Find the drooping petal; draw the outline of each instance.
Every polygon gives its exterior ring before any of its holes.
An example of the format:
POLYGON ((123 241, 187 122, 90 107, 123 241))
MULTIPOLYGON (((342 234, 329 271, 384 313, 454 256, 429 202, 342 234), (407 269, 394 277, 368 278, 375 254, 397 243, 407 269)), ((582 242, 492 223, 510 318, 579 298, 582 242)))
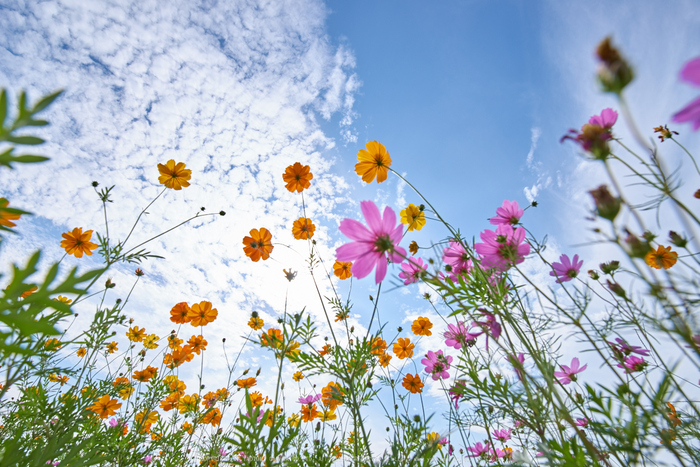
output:
POLYGON ((366 220, 369 228, 375 236, 382 233, 382 221, 378 207, 371 201, 362 201, 361 204, 361 209, 366 220))
POLYGON ((367 229, 367 227, 358 221, 353 219, 346 218, 342 220, 339 226, 339 231, 352 240, 366 242, 372 242, 375 238, 371 231, 367 229))
POLYGON ((680 73, 680 78, 684 81, 697 86, 700 86, 700 57, 696 57, 698 58, 693 59, 686 63, 680 73))
POLYGON ((684 108, 678 112, 673 116, 672 120, 677 123, 692 122, 694 131, 700 128, 700 97, 693 101, 684 108))

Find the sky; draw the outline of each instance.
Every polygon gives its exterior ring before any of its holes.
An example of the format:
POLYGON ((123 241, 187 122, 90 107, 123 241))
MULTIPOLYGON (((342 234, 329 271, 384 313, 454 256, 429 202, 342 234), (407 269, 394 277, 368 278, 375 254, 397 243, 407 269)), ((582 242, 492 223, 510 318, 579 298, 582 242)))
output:
MULTIPOLYGON (((160 191, 156 166, 170 159, 185 162, 192 172, 191 186, 181 191, 169 190, 151 206, 131 237, 131 247, 200 212, 226 211, 226 215, 199 218, 148 244, 149 250, 166 258, 141 264, 144 273, 125 313, 150 331, 165 335, 172 327, 167 314, 174 303, 210 300, 219 311, 219 320, 205 335, 213 347, 226 337, 229 352, 243 344, 250 312, 257 309, 268 324, 287 310, 310 313, 323 336, 328 331, 307 266, 308 246, 291 235, 291 222, 301 216, 301 195, 289 193, 280 179, 285 167, 297 161, 312 166, 313 186, 303 194, 307 215, 317 224, 316 238, 325 269, 333 264, 335 248, 346 240, 336 229, 343 217, 360 218, 359 201, 370 200, 398 211, 420 199, 394 176, 381 185, 363 183, 353 170, 358 150, 373 139, 384 143, 392 158, 392 168, 406 176, 466 238, 478 237, 504 199, 540 203, 522 219, 537 237, 549 235, 551 261, 590 239, 584 218, 592 208, 587 191, 606 181, 600 167, 582 158, 573 144, 560 144, 561 137, 616 101, 601 93, 595 81, 595 46, 609 34, 633 66, 637 77, 626 93, 639 126, 651 137, 651 127, 670 122, 671 115, 696 96, 698 90, 679 82, 676 75, 684 63, 699 54, 700 11, 694 1, 679 1, 662 10, 656 2, 456 1, 435 2, 278 0, 106 2, 0 0, 0 85, 13 95, 25 88, 31 100, 61 87, 66 92, 44 115, 52 124, 39 132, 48 142, 39 149, 52 161, 0 174, 0 196, 35 213, 18 224, 22 236, 11 236, 0 246, 1 270, 42 248, 44 266, 61 259, 60 234, 78 227, 104 232, 103 214, 90 182, 114 188, 108 212, 111 237, 125 239, 137 215, 160 191), (276 246, 270 261, 253 263, 243 253, 241 240, 252 228, 268 227, 276 246), (281 269, 290 267, 299 273, 293 282, 287 282, 281 269)), ((400 287, 394 267, 385 286, 383 321, 406 329, 415 317, 432 313, 419 298, 424 289, 400 287)), ((353 324, 364 330, 371 310, 367 296, 377 292, 372 277, 353 282, 353 324)), ((125 296, 134 281, 133 266, 124 265, 108 273, 117 284, 111 299, 125 296)), ((434 222, 410 237, 423 246, 445 239, 448 233, 434 222)), ((217 349, 204 363, 214 385, 225 376, 223 351, 217 349)), ((687 148, 697 153, 700 141, 687 124, 676 126, 687 148)), ((270 362, 250 349, 242 354, 240 366, 255 369, 270 362)), ((62 264, 88 269, 98 265, 96 258, 78 260, 68 256, 62 264)), ((594 268, 604 248, 577 251, 594 268)), ((317 270, 322 295, 333 292, 320 266, 317 270)), ((630 132, 622 122, 615 133, 630 142, 630 132)), ((422 352, 438 342, 425 339, 416 350, 422 352)), ((669 163, 680 163, 679 154, 668 148, 669 163)), ((350 285, 333 282, 344 298, 350 285)), ((261 387, 270 387, 272 376, 261 375, 261 387)), ((85 303, 82 315, 88 320, 91 304, 85 303)), ((698 181, 690 178, 687 190, 694 191, 698 181)), ((438 396, 437 385, 425 392, 438 396)))

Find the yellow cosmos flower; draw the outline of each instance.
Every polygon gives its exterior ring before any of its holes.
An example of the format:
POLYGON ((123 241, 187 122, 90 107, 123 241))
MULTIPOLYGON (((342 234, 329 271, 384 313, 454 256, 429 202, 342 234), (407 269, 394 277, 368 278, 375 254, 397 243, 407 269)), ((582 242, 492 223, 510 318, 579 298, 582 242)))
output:
POLYGON ((90 241, 93 230, 88 230, 83 233, 82 228, 74 228, 71 232, 67 232, 62 234, 63 239, 60 245, 69 254, 73 255, 77 258, 82 258, 83 254, 89 255, 93 254, 92 250, 97 249, 98 245, 93 243, 90 241))
POLYGON ((158 335, 152 334, 151 334, 143 338, 143 346, 147 349, 154 349, 158 347, 157 341, 160 339, 158 335))
POLYGON ((337 417, 334 409, 329 409, 323 411, 320 416, 320 420, 323 422, 330 421, 337 419, 337 417))
POLYGON ((400 212, 401 219, 400 220, 402 224, 408 225, 407 230, 411 231, 415 230, 420 231, 426 223, 425 214, 423 210, 410 203, 408 207, 400 212))
POLYGON ((72 299, 59 295, 58 297, 53 299, 53 300, 61 302, 66 304, 70 304, 72 303, 72 299))
POLYGON ((180 190, 184 187, 187 187, 191 184, 187 181, 191 179, 191 170, 185 168, 185 163, 181 162, 177 163, 172 159, 165 164, 159 164, 157 165, 160 175, 158 181, 162 184, 169 188, 176 190, 180 190))
POLYGON ((126 335, 130 341, 135 342, 139 342, 143 341, 146 332, 145 328, 140 328, 137 326, 133 326, 135 327, 131 327, 127 332, 126 335))
POLYGON ((79 357, 83 357, 85 356, 87 352, 86 348, 85 348, 82 347, 77 350, 76 355, 79 357))
POLYGON ((264 321, 261 318, 257 317, 251 317, 248 323, 248 326, 252 328, 253 330, 257 330, 261 329, 264 325, 264 321))
POLYGON ((413 350, 415 346, 408 338, 399 338, 397 342, 393 346, 393 351, 396 356, 400 359, 411 358, 413 355, 413 350))
POLYGON ((294 413, 287 419, 288 423, 291 427, 298 427, 300 423, 301 419, 300 415, 296 413, 294 413))
POLYGON ((357 157, 359 162, 355 165, 355 170, 358 175, 362 177, 363 181, 367 183, 371 183, 376 178, 379 184, 387 179, 388 170, 392 161, 384 145, 376 141, 371 141, 366 144, 367 150, 361 149, 358 153, 357 157))
POLYGON ((54 382, 58 382, 62 386, 68 382, 69 377, 67 376, 59 376, 55 374, 50 374, 48 378, 49 378, 50 381, 54 382))
POLYGON ((261 393, 257 391, 254 392, 250 394, 251 403, 254 407, 261 406, 263 405, 264 399, 261 393))
POLYGON ((349 279, 352 275, 351 271, 352 263, 350 262, 341 262, 336 260, 333 266, 335 276, 342 280, 349 279))
POLYGON ((109 354, 116 352, 118 349, 118 343, 116 342, 112 342, 106 345, 106 349, 109 354))
POLYGON ((651 267, 657 269, 668 269, 677 263, 678 253, 671 251, 671 247, 665 247, 660 244, 656 251, 652 250, 645 255, 645 262, 651 267))
POLYGON ((416 335, 429 336, 433 334, 430 329, 434 326, 429 319, 425 317, 418 317, 412 324, 411 328, 414 334, 416 335))
POLYGON ((299 219, 293 222, 293 226, 292 231, 294 238, 298 240, 306 240, 312 238, 314 234, 315 230, 315 226, 309 218, 300 217, 299 219))
POLYGON ((293 380, 297 382, 304 378, 304 376, 301 371, 296 371, 293 375, 293 380))

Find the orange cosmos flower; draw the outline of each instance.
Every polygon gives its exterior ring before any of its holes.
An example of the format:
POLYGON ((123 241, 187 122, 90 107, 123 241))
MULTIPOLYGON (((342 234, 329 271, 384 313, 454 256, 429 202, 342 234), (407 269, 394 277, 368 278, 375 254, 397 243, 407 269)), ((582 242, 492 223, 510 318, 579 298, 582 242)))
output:
POLYGON ((343 404, 343 393, 340 387, 334 382, 330 382, 327 386, 322 389, 322 401, 325 406, 330 410, 335 410, 337 406, 343 404))
POLYGON ((254 392, 250 394, 251 403, 254 407, 261 406, 263 405, 264 399, 261 393, 257 391, 254 392))
POLYGON ((375 355, 379 355, 383 354, 387 347, 386 343, 383 339, 379 337, 375 337, 372 342, 371 345, 371 353, 375 355))
POLYGON ((67 253, 73 255, 78 258, 82 258, 83 254, 92 255, 92 250, 98 248, 98 245, 91 242, 90 241, 93 231, 90 230, 83 232, 81 228, 74 228, 72 232, 67 232, 62 234, 63 239, 61 242, 60 246, 65 249, 67 253))
POLYGON ((294 380, 295 381, 297 382, 304 378, 304 376, 301 371, 296 371, 292 376, 294 380))
POLYGON ((136 380, 142 382, 147 382, 157 374, 157 368, 149 366, 143 370, 138 370, 133 373, 132 377, 136 380))
POLYGON ((298 240, 303 240, 312 238, 314 234, 315 230, 315 226, 309 218, 300 217, 299 219, 293 222, 293 228, 292 230, 294 238, 298 240))
POLYGON ((171 316, 170 319, 173 322, 177 324, 183 324, 188 322, 192 319, 188 317, 190 310, 189 305, 185 302, 180 302, 173 306, 173 307, 170 311, 171 316))
POLYGON ((38 290, 38 286, 34 285, 20 295, 21 298, 27 298, 38 290))
POLYGON ((166 411, 172 410, 173 408, 177 408, 179 405, 179 400, 182 395, 178 392, 173 392, 167 396, 164 400, 160 402, 160 408, 166 411))
POLYGON ((191 435, 192 433, 193 435, 193 426, 191 423, 187 422, 186 422, 182 424, 181 429, 191 435))
POLYGON ((352 275, 351 271, 352 263, 350 262, 341 262, 336 260, 333 266, 335 276, 342 280, 349 279, 352 275))
POLYGON ((263 333, 261 336, 261 346, 271 346, 275 348, 281 348, 283 343, 283 336, 281 330, 274 328, 270 328, 272 329, 268 329, 267 333, 263 333))
POLYGON ((414 334, 417 335, 429 336, 433 333, 429 330, 434 326, 429 319, 424 317, 418 317, 412 324, 411 328, 414 334))
POLYGON ((83 357, 86 355, 87 351, 87 349, 82 347, 76 351, 76 355, 79 357, 83 357))
POLYGON ((118 343, 116 342, 111 342, 106 345, 106 349, 109 354, 116 352, 118 349, 118 343))
POLYGON ((244 247, 244 252, 252 261, 257 262, 262 258, 264 260, 268 259, 270 254, 274 247, 271 243, 272 235, 266 228, 261 228, 259 229, 252 229, 249 236, 244 237, 243 241, 244 247))
POLYGON ((117 401, 117 399, 113 399, 108 395, 103 395, 100 399, 95 402, 92 406, 86 409, 96 413, 99 418, 104 419, 112 415, 116 414, 116 411, 120 408, 122 404, 117 401))
POLYGON ((20 219, 21 214, 16 214, 8 212, 5 208, 7 208, 10 202, 5 198, 0 198, 0 226, 2 226, 10 228, 16 226, 12 221, 20 219))
POLYGON ((264 325, 264 321, 260 318, 256 316, 255 317, 251 317, 248 323, 248 326, 252 328, 253 330, 257 330, 261 329, 264 325))
POLYGON ((221 412, 218 408, 214 408, 206 413, 202 419, 202 423, 209 424, 213 426, 219 426, 222 416, 221 412))
POLYGON ((174 350, 172 353, 164 355, 163 363, 172 369, 192 360, 194 357, 191 347, 187 345, 182 348, 178 350, 174 350))
POLYGON ((212 307, 211 302, 203 301, 197 304, 193 304, 188 314, 188 318, 190 318, 190 324, 194 326, 203 326, 215 320, 218 314, 218 310, 212 307))
POLYGON ((319 351, 319 355, 324 356, 332 351, 332 346, 328 344, 327 344, 323 346, 323 348, 319 351))
POLYGON ((424 385, 421 381, 419 374, 414 375, 408 374, 403 378, 402 386, 408 390, 413 394, 417 393, 421 393, 424 385))
POLYGON ((385 368, 389 365, 390 360, 392 359, 392 356, 385 352, 379 357, 379 362, 382 367, 385 368))
POLYGON ((200 354, 200 352, 205 350, 208 343, 203 337, 204 336, 198 335, 200 336, 192 336, 188 341, 188 345, 191 347, 192 351, 198 355, 200 354))
POLYGON ((310 171, 309 165, 303 166, 298 162, 297 162, 287 167, 283 175, 283 179, 286 184, 286 188, 291 192, 301 192, 310 186, 310 181, 313 177, 313 175, 310 171))
POLYGON ((388 170, 392 161, 384 145, 376 141, 371 141, 366 144, 367 150, 361 149, 358 153, 357 157, 359 162, 355 165, 355 172, 367 183, 371 183, 376 177, 379 184, 387 179, 388 170))
POLYGON ((312 421, 318 417, 318 413, 316 404, 309 406, 308 404, 304 404, 301 409, 302 413, 302 418, 304 422, 312 421))
POLYGON ((157 166, 160 173, 159 182, 169 188, 176 190, 180 190, 184 187, 187 187, 191 184, 187 181, 191 179, 191 170, 185 168, 185 163, 181 162, 177 163, 172 159, 165 164, 158 164, 157 166))
POLYGON ((645 255, 645 262, 651 267, 657 269, 668 269, 677 263, 678 253, 671 251, 671 247, 665 247, 660 244, 656 251, 652 250, 645 255))
POLYGON ((256 385, 257 381, 256 378, 250 377, 252 378, 241 379, 237 380, 236 383, 238 387, 243 388, 249 388, 255 385, 256 385))
POLYGON ((413 356, 413 350, 415 346, 408 338, 399 338, 397 342, 393 346, 393 351, 399 359, 409 358, 413 356))
POLYGON ((141 432, 150 433, 151 425, 159 420, 159 415, 157 411, 152 411, 148 412, 146 410, 136 413, 134 418, 136 425, 141 425, 141 432))

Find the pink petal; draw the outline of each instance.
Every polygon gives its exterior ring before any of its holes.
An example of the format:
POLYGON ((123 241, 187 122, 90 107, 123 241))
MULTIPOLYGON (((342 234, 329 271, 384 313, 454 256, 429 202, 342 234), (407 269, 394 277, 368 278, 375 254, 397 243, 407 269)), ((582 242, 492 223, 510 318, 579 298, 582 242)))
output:
POLYGON ((382 255, 376 263, 376 268, 375 279, 377 285, 385 278, 387 271, 387 262, 383 255, 382 255))
MULTIPOLYGON (((383 217, 383 226, 382 233, 389 233, 396 228, 396 216, 394 211, 387 205, 384 210, 383 217)), ((403 226, 401 223, 401 227, 403 226)))
POLYGON ((680 79, 696 86, 700 86, 700 57, 696 57, 698 58, 693 59, 686 63, 680 73, 680 79))
POLYGON ((375 238, 373 234, 369 231, 365 225, 356 220, 347 218, 342 220, 339 226, 339 231, 352 240, 359 241, 372 242, 375 238))
POLYGON ((382 259, 382 254, 375 252, 371 252, 359 258, 353 263, 352 270, 353 275, 357 278, 360 279, 365 277, 371 273, 378 261, 382 259))
POLYGON ((672 119, 675 122, 680 123, 689 122, 693 122, 693 129, 694 131, 700 128, 700 97, 693 101, 684 108, 675 114, 672 119))
POLYGON ((618 116, 617 112, 610 108, 605 108, 601 113, 601 119, 603 124, 602 126, 606 128, 610 128, 616 123, 618 116))
POLYGON ((369 228, 374 235, 381 233, 382 221, 379 210, 375 204, 371 201, 362 201, 361 204, 361 209, 366 220, 369 228))
MULTIPOLYGON (((336 259, 339 261, 354 261, 372 251, 372 245, 367 243, 357 242, 352 242, 340 246, 336 250, 336 259)), ((353 269, 353 274, 357 275, 353 269)), ((353 268, 355 268, 354 264, 353 268)))

